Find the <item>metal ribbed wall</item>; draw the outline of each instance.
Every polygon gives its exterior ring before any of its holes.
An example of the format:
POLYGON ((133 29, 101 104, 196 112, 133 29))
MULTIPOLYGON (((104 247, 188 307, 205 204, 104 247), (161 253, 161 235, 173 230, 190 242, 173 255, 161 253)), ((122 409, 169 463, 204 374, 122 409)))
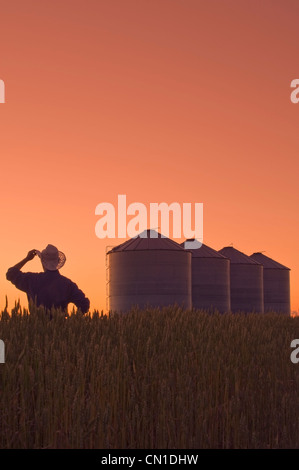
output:
POLYGON ((253 312, 264 313, 263 286, 263 266, 250 257, 232 247, 225 247, 218 252, 230 259, 230 280, 231 302, 231 310, 235 313, 239 311, 246 312, 253 312))
POLYGON ((266 313, 271 311, 279 313, 284 313, 290 316, 290 269, 285 266, 266 256, 262 253, 254 253, 250 257, 263 265, 264 302, 264 309, 266 313))
MULTIPOLYGON (((195 247, 190 249, 192 256, 192 307, 198 309, 215 309, 222 313, 229 312, 231 307, 230 302, 230 260, 208 246, 204 244, 200 245, 196 240, 189 239, 185 242, 189 242, 187 246, 195 247)), ((184 242, 181 246, 185 246, 184 242)))
POLYGON ((143 308, 147 306, 157 307, 178 304, 189 310, 192 306, 191 291, 191 253, 185 250, 177 243, 152 230, 148 230, 144 239, 144 233, 114 248, 108 252, 109 274, 109 311, 126 312, 134 305, 143 308))

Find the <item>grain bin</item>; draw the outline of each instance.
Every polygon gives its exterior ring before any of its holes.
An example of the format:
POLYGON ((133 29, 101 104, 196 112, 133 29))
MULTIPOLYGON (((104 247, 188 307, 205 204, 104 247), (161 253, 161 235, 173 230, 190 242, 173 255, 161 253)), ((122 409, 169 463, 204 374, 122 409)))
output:
MULTIPOLYGON (((189 246, 186 245, 188 249, 192 254, 192 307, 198 309, 216 309, 222 313, 230 311, 230 260, 205 244, 201 244, 196 240, 188 239, 186 242, 192 241, 193 248, 189 250, 189 246)), ((180 245, 185 246, 185 242, 180 245)))
POLYGON ((263 290, 263 266, 252 258, 239 251, 233 247, 229 246, 219 250, 219 253, 230 259, 230 279, 231 301, 231 308, 232 312, 236 312, 240 311, 249 313, 250 312, 264 313, 263 290))
POLYGON ((177 243, 162 235, 154 230, 147 230, 137 236, 112 249, 107 253, 109 270, 109 311, 126 312, 134 305, 143 308, 147 306, 157 307, 177 304, 189 310, 192 306, 191 291, 191 253, 185 250, 177 243))
POLYGON ((263 265, 264 302, 264 311, 267 312, 272 311, 285 314, 290 315, 290 269, 263 254, 262 252, 252 253, 251 258, 263 265))

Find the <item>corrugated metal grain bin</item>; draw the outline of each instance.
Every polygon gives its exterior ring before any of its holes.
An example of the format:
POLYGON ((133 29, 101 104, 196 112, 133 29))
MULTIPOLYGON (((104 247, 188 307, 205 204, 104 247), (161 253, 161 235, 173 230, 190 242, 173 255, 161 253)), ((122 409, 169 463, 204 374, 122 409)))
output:
POLYGON ((230 278, 231 300, 231 308, 232 312, 236 312, 240 311, 248 313, 253 312, 264 313, 263 288, 263 266, 252 258, 234 248, 229 246, 219 250, 219 253, 230 259, 230 278))
POLYGON ((109 311, 126 312, 133 306, 138 306, 142 308, 149 306, 157 307, 177 304, 189 310, 192 306, 191 291, 191 253, 185 250, 177 243, 153 230, 148 230, 140 234, 107 252, 109 268, 109 311))
POLYGON ((265 312, 274 311, 274 312, 283 313, 290 315, 291 311, 290 306, 290 269, 287 267, 268 257, 261 252, 251 254, 251 258, 263 265, 264 302, 264 308, 265 312))
POLYGON ((198 309, 217 309, 220 313, 229 312, 231 307, 230 302, 230 260, 205 244, 200 245, 196 240, 188 239, 186 242, 192 241, 193 248, 189 249, 185 242, 180 245, 185 246, 192 252, 192 307, 198 309))

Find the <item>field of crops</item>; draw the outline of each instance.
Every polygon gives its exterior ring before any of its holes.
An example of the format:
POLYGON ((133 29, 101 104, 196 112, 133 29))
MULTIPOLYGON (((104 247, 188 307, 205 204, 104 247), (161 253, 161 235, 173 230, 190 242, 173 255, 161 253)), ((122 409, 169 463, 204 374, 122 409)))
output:
POLYGON ((134 310, 125 316, 103 316, 96 313, 85 316, 73 314, 66 320, 61 312, 54 312, 50 321, 41 308, 30 313, 17 306, 11 312, 3 311, 0 318, 0 337, 5 343, 5 364, 0 364, 0 448, 90 448, 113 449, 290 448, 299 447, 299 365, 290 361, 290 342, 299 336, 299 319, 275 314, 223 315, 197 311, 185 312, 178 308, 143 311, 134 310))

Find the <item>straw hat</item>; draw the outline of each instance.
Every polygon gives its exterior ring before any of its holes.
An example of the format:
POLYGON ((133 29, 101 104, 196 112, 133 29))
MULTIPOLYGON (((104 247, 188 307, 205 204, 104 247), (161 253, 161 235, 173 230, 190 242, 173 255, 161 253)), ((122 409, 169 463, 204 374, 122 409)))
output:
POLYGON ((39 257, 40 257, 43 267, 47 270, 54 271, 59 269, 65 264, 66 258, 65 254, 57 249, 56 247, 50 244, 48 244, 46 248, 42 251, 40 253, 37 249, 36 252, 39 257))

